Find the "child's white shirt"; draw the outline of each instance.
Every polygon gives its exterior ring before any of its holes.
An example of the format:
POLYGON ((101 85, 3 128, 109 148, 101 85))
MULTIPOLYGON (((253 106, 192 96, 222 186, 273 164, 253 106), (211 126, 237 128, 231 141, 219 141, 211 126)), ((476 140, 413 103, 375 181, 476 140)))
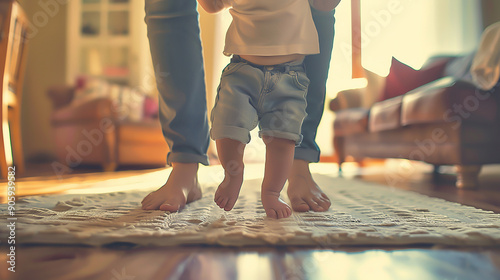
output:
POLYGON ((229 11, 233 19, 226 35, 224 54, 250 55, 267 56, 298 54, 314 54, 319 53, 319 44, 317 32, 312 17, 308 0, 222 0, 225 5, 231 7, 229 11))

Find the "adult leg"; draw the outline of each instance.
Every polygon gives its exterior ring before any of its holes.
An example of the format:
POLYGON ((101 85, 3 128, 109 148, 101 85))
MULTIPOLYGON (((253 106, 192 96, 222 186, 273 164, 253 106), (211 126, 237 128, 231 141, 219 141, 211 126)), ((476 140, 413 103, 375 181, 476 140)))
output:
POLYGON ((289 183, 287 192, 293 208, 296 211, 325 211, 329 208, 331 204, 328 198, 314 181, 309 170, 309 162, 319 162, 320 150, 315 140, 319 123, 323 113, 326 90, 326 82, 328 74, 333 45, 335 17, 334 19, 334 12, 322 12, 311 8, 313 18, 318 32, 320 47, 320 53, 315 55, 310 55, 305 58, 306 72, 310 80, 307 96, 307 115, 302 125, 302 130, 303 140, 300 146, 295 148, 295 154, 291 174, 288 179, 289 183))
POLYGON ((168 180, 161 188, 145 197, 142 203, 143 209, 159 209, 167 211, 176 211, 182 208, 185 204, 202 197, 197 178, 198 163, 209 164, 206 154, 209 142, 203 64, 197 12, 195 0, 145 0, 146 18, 150 47, 159 93, 160 120, 164 136, 170 148, 167 161, 173 168, 168 180))

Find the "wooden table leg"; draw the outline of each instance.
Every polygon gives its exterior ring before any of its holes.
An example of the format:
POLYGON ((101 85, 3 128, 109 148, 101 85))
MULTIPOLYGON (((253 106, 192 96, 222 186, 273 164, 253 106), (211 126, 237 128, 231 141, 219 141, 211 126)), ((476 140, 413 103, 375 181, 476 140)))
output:
POLYGON ((334 136, 333 142, 334 146, 335 153, 337 154, 338 164, 339 172, 342 172, 342 164, 345 160, 344 141, 344 137, 338 136, 334 136))
POLYGON ((478 177, 481 170, 482 165, 458 165, 456 166, 457 170, 457 176, 456 187, 459 188, 468 189, 477 188, 478 186, 478 177))

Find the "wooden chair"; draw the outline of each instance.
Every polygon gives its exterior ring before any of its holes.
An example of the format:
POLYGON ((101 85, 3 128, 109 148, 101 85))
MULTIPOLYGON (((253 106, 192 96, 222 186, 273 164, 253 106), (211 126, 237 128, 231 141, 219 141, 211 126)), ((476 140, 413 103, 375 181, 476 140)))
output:
POLYGON ((28 20, 23 10, 15 0, 0 0, 0 92, 0 112, 1 118, 0 141, 0 165, 2 178, 7 178, 8 170, 8 166, 15 165, 17 175, 24 171, 24 162, 22 146, 20 116, 23 81, 25 71, 27 48, 28 20))

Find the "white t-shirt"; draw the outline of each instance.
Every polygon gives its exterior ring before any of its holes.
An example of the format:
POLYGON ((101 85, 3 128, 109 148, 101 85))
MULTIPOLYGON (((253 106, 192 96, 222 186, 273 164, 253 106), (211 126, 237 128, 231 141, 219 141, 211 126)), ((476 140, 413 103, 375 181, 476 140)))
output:
POLYGON ((224 4, 231 7, 229 11, 233 19, 226 35, 224 54, 251 55, 267 56, 297 54, 314 54, 319 53, 319 44, 317 32, 312 17, 308 0, 223 0, 224 4))

